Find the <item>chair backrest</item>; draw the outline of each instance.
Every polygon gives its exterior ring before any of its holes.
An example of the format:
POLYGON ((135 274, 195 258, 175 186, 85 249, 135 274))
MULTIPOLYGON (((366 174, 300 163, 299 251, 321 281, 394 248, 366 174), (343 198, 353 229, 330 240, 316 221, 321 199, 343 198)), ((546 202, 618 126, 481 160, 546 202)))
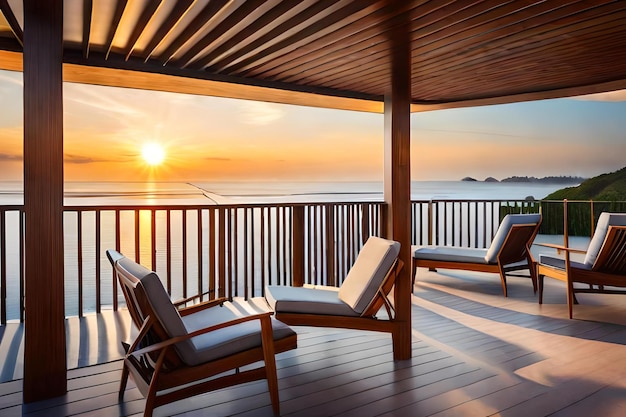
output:
POLYGON ((485 260, 489 263, 497 263, 498 256, 503 249, 503 245, 507 242, 507 251, 513 251, 508 253, 504 262, 506 264, 519 261, 525 257, 527 244, 530 245, 537 232, 542 219, 541 214, 509 214, 504 217, 494 237, 485 257, 485 260), (517 240, 514 241, 510 239, 511 231, 514 225, 526 225, 529 227, 523 228, 516 228, 517 232, 517 238, 521 237, 526 239, 525 244, 518 244, 517 240), (519 249, 520 255, 517 260, 512 254, 519 249))
POLYGON ((626 226, 609 226, 606 237, 593 265, 593 270, 608 273, 622 275, 626 275, 626 226))
POLYGON ((588 247, 586 255, 583 263, 591 268, 596 263, 596 259, 606 239, 609 228, 609 226, 626 226, 626 213, 613 213, 603 212, 599 216, 595 231, 588 247))
POLYGON ((379 288, 390 271, 399 255, 400 244, 394 241, 371 236, 362 248, 339 290, 339 299, 346 303, 358 314, 362 314, 376 296, 379 288))
MULTIPOLYGON (((139 327, 148 316, 153 316, 156 320, 153 330, 157 339, 164 340, 168 338, 186 335, 188 332, 177 309, 173 304, 160 279, 156 273, 133 261, 121 255, 112 254, 110 258, 116 258, 115 265, 116 272, 126 298, 127 304, 134 321, 136 316, 140 320, 139 327)), ((175 348, 179 357, 174 354, 168 356, 168 363, 179 364, 181 359, 188 364, 195 360, 196 354, 192 341, 188 339, 176 344, 175 348)))

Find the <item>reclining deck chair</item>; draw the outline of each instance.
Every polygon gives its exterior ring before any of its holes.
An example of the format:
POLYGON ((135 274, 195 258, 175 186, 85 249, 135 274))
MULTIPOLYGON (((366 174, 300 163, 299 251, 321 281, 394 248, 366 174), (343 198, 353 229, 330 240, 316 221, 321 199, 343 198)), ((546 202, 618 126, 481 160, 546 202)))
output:
POLYGON ((451 269, 493 273, 499 273, 504 296, 507 297, 507 289, 506 274, 511 271, 528 270, 533 286, 533 291, 537 292, 537 278, 534 258, 531 253, 530 248, 537 233, 542 220, 541 214, 508 214, 503 219, 488 249, 472 248, 449 246, 432 246, 414 247, 412 263, 412 280, 414 285, 418 266, 431 269, 451 269))
POLYGON ((567 296, 569 319, 573 318, 573 305, 576 301, 574 293, 603 293, 626 294, 626 290, 609 289, 604 287, 626 287, 626 214, 610 213, 602 212, 599 217, 595 232, 586 251, 579 250, 557 245, 545 244, 540 245, 564 251, 564 258, 541 254, 537 265, 539 285, 539 304, 543 304, 543 285, 545 275, 565 282, 567 287, 567 296), (570 260, 570 253, 584 253, 585 257, 582 263, 570 260), (575 283, 588 284, 588 287, 574 287, 575 283))
POLYGON ((122 288, 134 324, 138 326, 139 332, 125 355, 119 394, 122 399, 129 373, 146 400, 144 416, 151 416, 155 407, 213 390, 254 380, 267 379, 274 414, 279 414, 279 403, 275 353, 297 348, 297 335, 292 329, 271 317, 271 312, 246 316, 236 313, 223 298, 179 309, 172 303, 157 274, 132 261, 114 250, 108 250, 107 255, 114 265, 114 269, 122 288), (238 368, 262 361, 265 365, 242 371, 238 368))
POLYGON ((389 332, 394 331, 395 310, 387 297, 402 266, 402 262, 398 259, 400 243, 372 236, 366 242, 360 251, 355 262, 349 271, 341 287, 313 286, 296 287, 284 286, 266 286, 265 298, 276 314, 276 318, 287 324, 324 327, 334 327, 389 332), (378 320, 375 315, 384 305, 390 320, 378 320))

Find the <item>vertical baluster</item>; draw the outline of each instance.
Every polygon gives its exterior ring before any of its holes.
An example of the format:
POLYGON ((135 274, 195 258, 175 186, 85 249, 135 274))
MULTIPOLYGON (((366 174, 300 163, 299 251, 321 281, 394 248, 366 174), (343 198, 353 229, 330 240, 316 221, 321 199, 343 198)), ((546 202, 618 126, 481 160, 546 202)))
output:
MULTIPOLYGON (((269 258, 266 263, 266 244, 265 240, 266 234, 265 226, 266 218, 266 211, 266 207, 263 206, 259 208, 260 214, 260 220, 259 225, 260 233, 260 249, 259 247, 260 255, 260 278, 261 280, 260 285, 261 291, 265 287, 266 275, 266 265, 269 261, 269 258)), ((252 297, 256 295, 254 291, 252 297)))
POLYGON ((78 316, 81 317, 83 316, 83 271, 82 246, 82 214, 83 212, 79 210, 75 213, 77 213, 77 263, 78 285, 78 316))
POLYGON ((304 251, 305 245, 304 239, 305 235, 305 208, 301 204, 292 208, 291 230, 292 242, 292 285, 300 287, 304 285, 304 280, 305 264, 304 259, 305 255, 304 251))
POLYGON ((7 308, 6 303, 7 297, 7 293, 6 289, 7 285, 7 263, 6 240, 6 226, 5 224, 6 210, 0 210, 0 256, 1 260, 0 279, 0 324, 6 325, 7 321, 7 308))
POLYGON ((155 209, 150 209, 150 234, 151 256, 151 269, 156 272, 157 269, 156 254, 156 214, 155 209))
MULTIPOLYGON (((268 214, 267 219, 267 257, 268 261, 267 270, 268 275, 267 280, 267 285, 272 285, 273 267, 274 263, 278 262, 278 253, 274 254, 272 248, 273 247, 272 243, 272 218, 277 215, 277 207, 267 207, 268 214)), ((262 295, 264 295, 265 287, 265 283, 262 286, 262 295)), ((276 230, 278 226, 276 222, 276 230)), ((274 241, 274 245, 277 243, 274 241)))
POLYGON ((243 240, 244 240, 243 250, 244 266, 243 264, 244 270, 244 298, 248 300, 248 266, 249 262, 248 255, 248 243, 249 245, 248 238, 248 208, 244 208, 243 240))
POLYGON ((101 312, 101 248, 101 212, 98 208, 95 211, 95 254, 96 262, 95 266, 96 294, 96 313, 100 314, 101 312))
POLYGON ((168 208, 166 211, 166 276, 166 285, 168 294, 172 295, 172 245, 171 226, 172 228, 171 219, 171 209, 168 208))
POLYGON ((182 297, 185 298, 187 297, 187 235, 187 210, 183 208, 182 213, 182 297))
POLYGON ((134 244, 135 242, 135 258, 137 263, 141 264, 140 245, 140 210, 138 209, 134 209, 134 223, 135 239, 134 244))
MULTIPOLYGON (((119 252, 121 252, 121 239, 120 235, 121 231, 120 222, 120 210, 115 208, 114 215, 115 242, 115 249, 119 252)), ((118 295, 117 278, 114 271, 112 271, 113 296, 114 310, 117 310, 118 304, 118 295)))
MULTIPOLYGON (((204 300, 203 293, 204 295, 203 286, 203 271, 204 267, 203 256, 203 211, 201 207, 196 210, 197 216, 197 291, 200 296, 200 301, 204 300)), ((213 230, 214 228, 214 215, 213 218, 209 218, 209 222, 208 226, 210 231, 209 246, 209 254, 214 258, 214 238, 213 230)), ((214 287, 213 281, 209 278, 210 281, 208 290, 211 295, 208 297, 212 297, 211 291, 214 287)), ((209 271, 213 270, 214 262, 209 261, 209 266, 208 264, 209 271)), ((209 213, 214 214, 213 209, 209 213)))
POLYGON ((239 209, 235 208, 234 211, 234 215, 233 224, 234 222, 233 233, 231 234, 231 238, 233 242, 232 246, 232 250, 234 258, 233 267, 234 265, 234 280, 231 280, 231 286, 230 297, 232 300, 233 294, 232 287, 234 284, 234 296, 238 296, 239 292, 239 251, 238 247, 239 241, 239 231, 238 217, 239 209))
POLYGON ((335 221, 333 213, 334 205, 328 204, 324 207, 325 215, 325 239, 326 245, 325 250, 327 278, 327 284, 331 286, 336 286, 337 284, 335 268, 335 253, 334 230, 335 221))
MULTIPOLYGON (((218 284, 218 290, 217 297, 226 297, 225 287, 226 289, 226 283, 225 278, 227 274, 226 271, 226 217, 227 209, 220 207, 217 212, 218 216, 218 278, 217 276, 218 284)), ((210 271, 214 271, 213 267, 209 265, 210 271)), ((210 293, 210 298, 213 298, 214 294, 210 293)), ((210 282, 214 282, 214 279, 210 278, 210 282)), ((215 209, 209 209, 212 211, 215 209)))

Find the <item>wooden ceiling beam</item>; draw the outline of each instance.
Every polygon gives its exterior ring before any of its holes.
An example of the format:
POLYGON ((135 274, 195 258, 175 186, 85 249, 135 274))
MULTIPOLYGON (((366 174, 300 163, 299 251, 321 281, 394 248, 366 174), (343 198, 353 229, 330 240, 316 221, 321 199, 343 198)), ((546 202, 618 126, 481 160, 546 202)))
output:
POLYGON ((329 60, 331 55, 336 54, 336 58, 340 59, 352 53, 353 50, 361 50, 366 48, 355 49, 357 44, 363 45, 368 43, 373 46, 378 43, 384 43, 387 39, 378 31, 382 22, 388 22, 392 24, 399 19, 399 14, 412 13, 411 7, 419 7, 408 3, 400 10, 396 7, 390 7, 386 5, 382 8, 360 19, 358 27, 344 26, 305 45, 292 51, 285 57, 280 57, 280 65, 272 60, 255 68, 246 74, 252 76, 284 81, 287 77, 299 74, 305 70, 313 69, 318 64, 314 62, 322 57, 324 61, 329 60))
POLYGON ((241 60, 249 56, 257 50, 269 44, 272 44, 297 32, 298 27, 308 21, 318 18, 320 14, 326 14, 331 12, 338 8, 342 3, 331 0, 321 0, 291 18, 273 27, 269 32, 252 42, 241 48, 235 50, 210 66, 205 68, 206 71, 216 73, 226 72, 226 68, 237 63, 241 60))
POLYGON ((228 72, 235 75, 245 76, 251 70, 262 64, 271 60, 281 62, 280 57, 286 53, 294 50, 305 45, 309 42, 332 32, 341 27, 346 26, 359 20, 381 7, 380 3, 375 0, 362 0, 358 2, 351 3, 340 9, 305 27, 293 35, 273 45, 267 47, 250 57, 228 67, 228 72))
POLYGON ((90 49, 91 39, 91 25, 93 9, 93 0, 83 0, 83 14, 82 25, 83 29, 82 34, 82 49, 84 58, 88 58, 90 49))
POLYGON ((15 38, 22 48, 24 44, 23 35, 23 31, 8 2, 8 0, 0 0, 0 11, 4 16, 8 23, 15 38))
POLYGON ((181 20, 189 11, 195 0, 180 0, 175 3, 174 7, 170 12, 166 19, 162 23, 153 36, 149 41, 144 50, 136 54, 146 62, 150 59, 156 48, 163 43, 172 30, 179 24, 181 20))
POLYGON ((204 26, 218 15, 223 9, 229 5, 230 0, 212 0, 203 8, 189 24, 168 46, 157 58, 165 66, 183 46, 204 26))
MULTIPOLYGON (((264 0, 247 0, 218 24, 209 32, 205 36, 198 40, 183 54, 174 62, 174 65, 181 68, 189 67, 193 60, 206 49, 219 40, 227 33, 232 30, 234 34, 238 26, 244 27, 253 22, 269 8, 274 4, 264 0)), ((198 69, 204 66, 198 65, 194 62, 191 68, 198 69)))
POLYGON ((134 25, 133 30, 126 44, 125 51, 125 59, 128 60, 132 54, 136 46, 138 40, 144 31, 150 21, 158 11, 162 4, 162 0, 149 0, 142 12, 138 20, 134 25))
POLYGON ((105 60, 109 57, 114 39, 122 17, 127 4, 128 0, 117 0, 114 14, 109 30, 104 46, 106 51, 105 56, 105 60))

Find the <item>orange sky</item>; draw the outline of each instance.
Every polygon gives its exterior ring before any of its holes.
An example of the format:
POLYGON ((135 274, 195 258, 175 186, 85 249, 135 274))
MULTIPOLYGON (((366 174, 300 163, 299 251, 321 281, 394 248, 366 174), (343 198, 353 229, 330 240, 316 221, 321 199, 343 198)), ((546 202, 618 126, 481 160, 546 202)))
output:
MULTIPOLYGON (((311 180, 383 180, 383 115, 217 98, 74 84, 64 84, 65 180, 108 181, 130 180, 134 181, 311 180), (141 147, 148 142, 160 143, 166 151, 166 161, 160 166, 151 168, 141 159, 141 147)), ((412 114, 412 176, 414 180, 455 180, 468 176, 480 179, 487 177, 566 175, 591 176, 620 169, 625 165, 626 145, 626 101, 621 93, 589 100, 567 99, 412 114)), ((0 118, 0 180, 20 180, 22 175, 22 122, 21 73, 0 71, 0 92, 2 99, 0 118)))

